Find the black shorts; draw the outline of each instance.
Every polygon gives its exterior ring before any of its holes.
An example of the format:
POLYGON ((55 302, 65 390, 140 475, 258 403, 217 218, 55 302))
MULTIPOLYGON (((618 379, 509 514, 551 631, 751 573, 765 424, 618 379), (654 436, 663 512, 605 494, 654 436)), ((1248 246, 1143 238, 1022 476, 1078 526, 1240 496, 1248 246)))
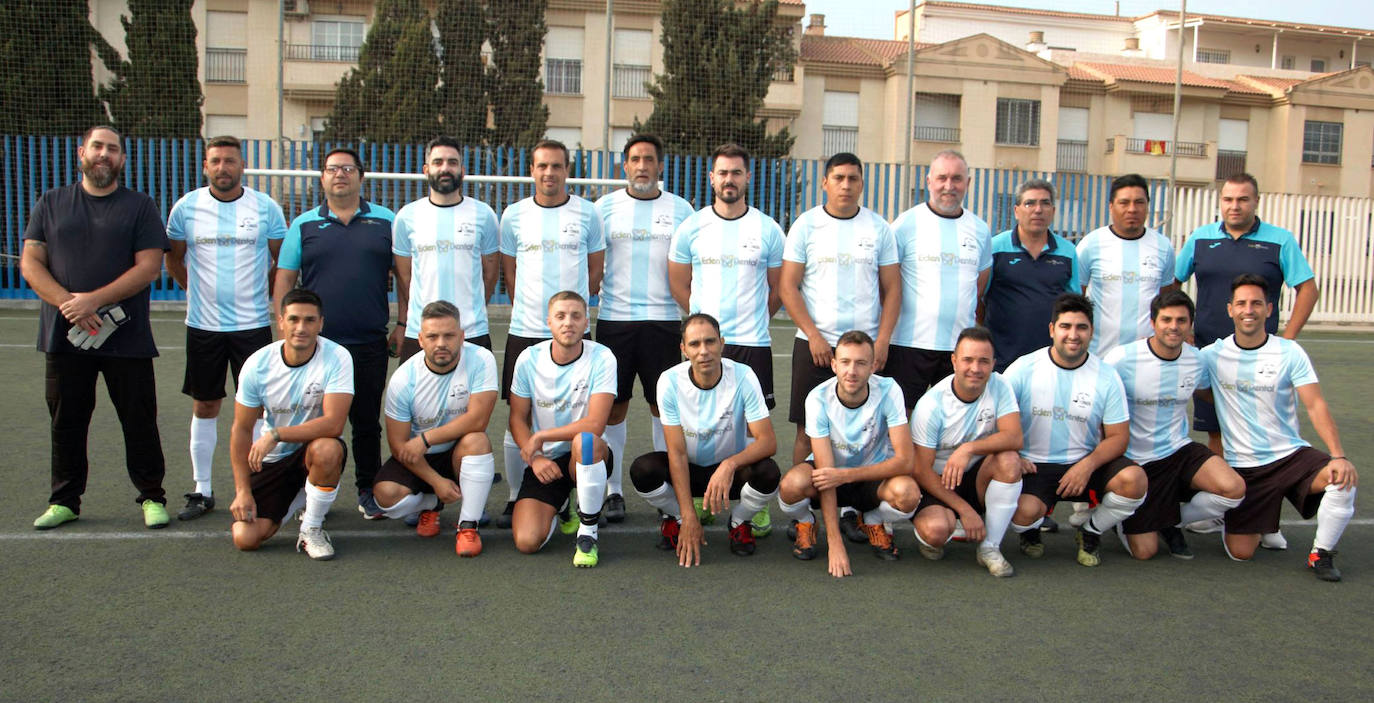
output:
MULTIPOLYGON (((422 351, 417 338, 404 337, 398 355, 400 360, 403 362, 422 351)), ((467 337, 464 341, 480 346, 490 351, 492 347, 491 339, 489 333, 475 337, 467 337)))
MULTIPOLYGON (((392 456, 382 465, 376 476, 375 482, 390 481, 404 486, 412 493, 433 493, 432 487, 392 456)), ((458 480, 453 467, 453 458, 456 446, 442 452, 424 454, 426 463, 443 478, 454 481, 458 480)))
POLYGON ((879 374, 892 378, 902 390, 907 411, 910 412, 927 389, 953 373, 951 352, 890 345, 886 364, 879 374))
MULTIPOLYGON (((557 510, 561 508, 575 487, 575 483, 572 473, 571 452, 551 458, 558 466, 562 472, 561 476, 547 484, 542 483, 534 474, 532 468, 527 466, 524 470, 521 487, 516 500, 534 499, 552 506, 557 510)), ((605 463, 608 478, 613 464, 613 454, 608 450, 605 463)))
MULTIPOLYGON (((250 484, 253 498, 256 505, 256 517, 267 518, 278 524, 283 522, 291 505, 306 483, 308 472, 305 460, 309 442, 293 453, 274 462, 264 462, 261 471, 250 474, 250 484)), ((339 442, 343 455, 343 465, 347 463, 347 444, 340 438, 333 438, 339 442)))
POLYGON ((723 348, 722 357, 747 365, 752 369, 757 377, 764 395, 766 406, 771 411, 776 405, 774 389, 771 347, 755 347, 726 344, 723 348))
POLYGON ((1194 415, 1193 430, 1201 432, 1220 433, 1220 427, 1214 403, 1209 402, 1200 398, 1194 398, 1194 415))
POLYGON ((1145 534, 1178 525, 1181 519, 1180 502, 1189 500, 1196 491, 1190 488, 1194 477, 1203 465, 1215 455, 1208 447, 1196 442, 1191 442, 1167 457, 1141 465, 1148 477, 1148 490, 1144 501, 1129 518, 1122 522, 1122 531, 1126 534, 1145 534))
POLYGON ((657 408, 656 385, 662 373, 682 361, 680 323, 676 321, 625 321, 597 320, 596 341, 609 348, 617 359, 617 391, 616 402, 626 402, 633 398, 633 383, 637 375, 650 406, 657 408))
POLYGON ((805 424, 805 401, 812 389, 836 375, 830 367, 818 367, 812 362, 808 339, 795 338, 791 366, 791 391, 788 421, 798 424, 805 424))
POLYGON ((1092 473, 1083 492, 1077 495, 1058 496, 1056 492, 1060 480, 1072 464, 1036 463, 1036 473, 1023 476, 1022 495, 1034 496, 1043 502, 1048 510, 1052 510, 1058 501, 1083 502, 1096 503, 1106 491, 1106 485, 1116 474, 1136 463, 1124 457, 1119 457, 1105 463, 1092 473))
MULTIPOLYGON (((838 508, 849 507, 861 513, 876 509, 881 502, 878 496, 878 491, 884 480, 875 480, 853 483, 847 483, 835 488, 838 508)), ((811 507, 816 510, 821 508, 820 495, 810 500, 811 507)))
POLYGON ((1226 531, 1233 534, 1267 534, 1278 530, 1283 498, 1287 498, 1305 520, 1315 517, 1324 493, 1311 493, 1311 481, 1332 460, 1328 454, 1311 447, 1304 447, 1284 458, 1266 465, 1236 470, 1246 483, 1246 495, 1240 504, 1225 514, 1226 531))
MULTIPOLYGON (((979 497, 977 488, 978 482, 978 473, 986 457, 979 457, 968 465, 958 486, 954 489, 954 493, 969 504, 979 514, 985 513, 985 507, 979 497)), ((942 501, 923 490, 916 511, 917 515, 927 507, 938 506, 954 510, 942 501)))
MULTIPOLYGON (((729 494, 730 499, 738 500, 743 484, 748 483, 761 493, 770 494, 777 489, 780 476, 780 471, 775 461, 769 456, 753 464, 737 466, 729 494)), ((630 466, 630 476, 637 489, 645 493, 665 484, 671 485, 671 476, 667 452, 655 451, 638 457, 630 466)), ((690 491, 692 497, 703 497, 706 489, 719 464, 704 466, 688 462, 690 491)))
POLYGON ((500 396, 501 400, 508 400, 511 385, 513 380, 515 365, 520 355, 524 350, 549 338, 536 338, 508 335, 504 347, 502 376, 501 381, 500 396))
POLYGON ((271 327, 265 327, 249 330, 229 332, 214 332, 187 327, 186 340, 187 359, 182 392, 199 401, 211 401, 225 398, 225 374, 227 369, 231 373, 236 388, 241 367, 251 354, 272 342, 271 327))

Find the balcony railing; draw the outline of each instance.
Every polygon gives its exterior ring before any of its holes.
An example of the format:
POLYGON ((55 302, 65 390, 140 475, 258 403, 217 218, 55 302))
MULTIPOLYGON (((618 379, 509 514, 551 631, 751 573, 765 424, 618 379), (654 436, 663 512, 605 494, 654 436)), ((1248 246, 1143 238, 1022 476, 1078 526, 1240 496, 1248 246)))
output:
POLYGON ((1224 150, 1218 149, 1217 154, 1215 180, 1224 180, 1232 176, 1246 171, 1246 151, 1224 150))
POLYGON ((918 126, 913 127, 913 139, 916 141, 947 142, 956 143, 960 141, 960 129, 951 127, 923 126, 918 126))
POLYGON ((776 69, 772 77, 773 82, 794 82, 794 66, 784 66, 776 69))
POLYGON ((631 98, 644 99, 650 97, 647 87, 652 78, 651 66, 615 64, 613 72, 612 96, 618 98, 631 98))
POLYGON ((1186 142, 1171 142, 1164 140, 1129 138, 1126 141, 1126 152, 1133 153, 1156 155, 1167 155, 1174 151, 1180 156, 1196 157, 1205 158, 1207 154, 1206 143, 1186 142))
POLYGON ((853 153, 857 147, 858 127, 823 126, 823 156, 828 157, 843 152, 853 153))
POLYGON ((1056 169, 1062 171, 1087 172, 1087 157, 1088 141, 1058 140, 1056 154, 1056 169))
POLYGON ((243 83, 246 79, 246 49, 236 48, 206 48, 205 79, 207 83, 243 83))
POLYGON ((287 60, 296 60, 330 62, 357 62, 360 48, 352 46, 305 44, 289 44, 287 48, 286 56, 287 60))
POLYGON ((545 60, 545 92, 549 94, 581 95, 582 65, 582 59, 571 59, 549 58, 545 60))

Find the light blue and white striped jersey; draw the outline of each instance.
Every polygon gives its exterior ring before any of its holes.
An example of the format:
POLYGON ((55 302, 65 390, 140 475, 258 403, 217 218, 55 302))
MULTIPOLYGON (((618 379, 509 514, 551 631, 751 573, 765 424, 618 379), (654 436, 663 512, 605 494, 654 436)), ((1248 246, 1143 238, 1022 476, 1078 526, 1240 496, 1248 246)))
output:
POLYGON ((700 466, 712 466, 742 451, 749 443, 747 434, 748 424, 770 417, 758 378, 748 365, 722 358, 722 376, 712 388, 700 388, 691 378, 691 362, 683 362, 665 371, 657 382, 657 395, 662 425, 681 427, 685 437, 687 461, 700 466))
MULTIPOLYGON (((452 421, 467 412, 471 396, 476 393, 498 391, 498 377, 495 359, 491 351, 464 341, 458 365, 445 374, 434 373, 426 364, 424 352, 418 352, 400 364, 388 382, 385 405, 385 415, 392 420, 410 423, 409 438, 452 421)), ((425 452, 429 454, 440 453, 454 447, 455 441, 434 444, 425 452)))
POLYGON ((247 187, 239 198, 228 202, 216 199, 207 186, 185 193, 174 205, 168 218, 167 235, 169 239, 186 242, 187 296, 186 326, 205 331, 226 332, 263 328, 271 324, 268 278, 271 264, 268 240, 282 240, 288 230, 280 206, 267 195, 247 187))
POLYGON ((854 468, 876 464, 895 455, 888 430, 907 424, 904 400, 900 386, 892 379, 876 375, 869 376, 867 400, 857 408, 847 407, 840 399, 837 392, 838 378, 831 378, 814 388, 806 398, 806 434, 813 438, 830 438, 836 468, 854 468))
MULTIPOLYGON (((283 428, 299 425, 322 416, 324 396, 330 394, 354 394, 352 357, 345 348, 323 337, 317 337, 317 347, 313 356, 306 363, 296 366, 288 366, 283 357, 284 341, 279 340, 261 348, 248 357, 241 371, 235 397, 235 402, 251 408, 263 408, 267 428, 283 428)), ((302 447, 300 443, 279 442, 263 461, 277 461, 290 455, 302 447)))
POLYGON ((1130 419, 1122 382, 1113 367, 1091 354, 1077 369, 1064 369, 1052 360, 1050 348, 1046 347, 1020 357, 1006 371, 1005 378, 1017 399, 1023 434, 1022 456, 1036 463, 1073 464, 1092 452, 1101 441, 1103 425, 1126 422, 1130 419))
POLYGON ((767 278, 768 270, 781 267, 784 239, 780 226, 770 217, 751 206, 743 216, 730 220, 723 219, 709 206, 693 214, 678 227, 672 242, 670 262, 693 265, 689 313, 705 312, 719 320, 724 343, 743 346, 770 346, 768 301, 769 289, 767 278))
POLYGON ((667 269, 668 254, 673 234, 678 225, 694 213, 689 202, 663 190, 656 198, 645 200, 634 198, 624 188, 597 199, 596 206, 606 238, 605 273, 600 294, 598 319, 617 321, 677 321, 680 317, 679 309, 670 292, 667 269))
POLYGON ((508 206, 501 215, 500 252, 516 259, 517 271, 512 303, 509 333, 523 337, 546 338, 551 336, 546 320, 548 300, 558 291, 571 290, 589 299, 587 255, 605 250, 606 246, 600 219, 592 203, 575 195, 570 195, 565 203, 556 207, 543 207, 529 197, 508 206))
MULTIPOLYGON (((860 330, 876 338, 878 334, 882 296, 879 287, 878 267, 898 264, 896 242, 886 222, 871 210, 861 207, 852 218, 836 218, 819 206, 804 212, 793 224, 786 237, 783 255, 785 261, 804 264, 801 291, 808 312, 828 343, 833 347, 841 334, 851 330, 860 330)), ((808 339, 799 328, 795 335, 801 339, 808 339)))
POLYGON ((1310 444, 1300 437, 1297 409, 1296 387, 1318 383, 1318 378, 1306 353, 1298 343, 1269 333, 1264 344, 1255 349, 1243 349, 1236 344, 1233 335, 1218 340, 1200 351, 1203 362, 1211 376, 1213 393, 1222 434, 1225 460, 1234 468, 1252 468, 1277 461, 1310 444))
POLYGON ((961 445, 990 436, 997 432, 997 422, 1001 417, 1019 412, 1019 408, 1009 386, 1000 374, 994 372, 990 376, 982 394, 975 401, 967 402, 959 398, 953 388, 954 376, 950 375, 930 388, 918 401, 913 411, 910 426, 913 444, 935 450, 934 468, 935 474, 941 474, 950 455, 961 445))
POLYGON ((980 273, 992 265, 990 228, 983 220, 966 209, 956 218, 942 216, 930 209, 928 203, 922 203, 901 214, 892 226, 901 264, 903 286, 902 311, 895 328, 892 344, 914 348, 952 352, 959 333, 974 324, 978 295, 977 279, 980 273))
MULTIPOLYGON (((561 366, 551 358, 552 340, 545 340, 528 348, 520 354, 516 362, 511 394, 531 399, 531 432, 564 426, 586 416, 591 396, 595 394, 617 394, 616 359, 607 347, 589 340, 582 340, 583 352, 577 359, 561 366)), ((550 458, 570 453, 571 441, 544 442, 543 453, 550 458)))
POLYGON ((393 254, 411 259, 411 276, 405 337, 418 340, 422 309, 425 305, 438 300, 446 300, 458 307, 464 335, 469 338, 489 334, 484 283, 482 273, 482 257, 498 252, 500 242, 500 231, 495 213, 487 204, 466 196, 457 205, 438 206, 425 197, 407 204, 398 211, 393 222, 393 254))
POLYGON ((1094 331, 1090 346, 1091 353, 1103 355, 1115 347, 1151 336, 1150 304, 1161 288, 1174 282, 1174 249, 1169 239, 1159 232, 1147 228, 1138 239, 1125 239, 1119 236, 1107 225, 1087 234, 1077 245, 1079 284, 1094 304, 1094 331))
POLYGON ((1211 387, 1210 377, 1195 347, 1184 343, 1178 360, 1161 359, 1151 348, 1148 337, 1110 350, 1102 360, 1115 368, 1124 386, 1130 414, 1130 440, 1126 455, 1133 460, 1142 464, 1166 458, 1191 442, 1188 405, 1194 390, 1211 387))

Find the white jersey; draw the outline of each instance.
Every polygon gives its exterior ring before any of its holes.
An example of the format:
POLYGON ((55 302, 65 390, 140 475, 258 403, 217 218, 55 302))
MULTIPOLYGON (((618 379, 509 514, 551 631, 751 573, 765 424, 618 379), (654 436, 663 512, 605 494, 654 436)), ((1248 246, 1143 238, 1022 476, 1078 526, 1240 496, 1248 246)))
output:
POLYGON ((681 313, 670 292, 667 268, 668 254, 673 234, 678 226, 694 212, 689 202, 671 193, 661 192, 656 198, 645 200, 634 198, 623 188, 598 199, 596 205, 606 239, 605 273, 600 294, 598 319, 615 321, 678 320, 681 313))
POLYGON ((521 337, 547 338, 551 336, 546 322, 548 301, 557 291, 570 290, 589 299, 588 256, 606 248, 601 222, 592 203, 575 195, 569 195, 567 202, 555 207, 545 207, 536 203, 532 196, 507 206, 501 217, 500 252, 515 258, 517 268, 515 289, 511 294, 512 306, 509 333, 521 337))
POLYGON ((751 206, 741 217, 729 220, 720 217, 710 206, 695 213, 682 223, 674 234, 670 257, 671 262, 692 265, 690 313, 704 312, 718 319, 724 343, 743 346, 770 346, 768 299, 769 295, 768 270, 781 267, 784 237, 780 226, 770 217, 751 206))
POLYGON ((186 326, 205 331, 226 332, 263 328, 271 324, 268 278, 272 261, 267 240, 283 240, 287 227, 281 207, 267 195, 245 186, 239 198, 227 202, 216 199, 207 186, 184 194, 171 209, 167 225, 167 238, 186 243, 187 295, 186 326))
MULTIPOLYGON (((616 359, 607 347, 589 340, 584 340, 581 356, 568 364, 560 365, 553 360, 551 354, 552 340, 546 340, 529 347, 520 354, 516 362, 511 394, 531 399, 531 432, 565 426, 586 416, 591 396, 595 394, 617 394, 616 359)), ((570 453, 571 441, 544 442, 543 453, 550 458, 570 453)))
POLYGON ((393 222, 393 254, 411 259, 411 277, 405 337, 418 340, 421 315, 424 306, 438 300, 448 301, 458 307, 465 338, 478 337, 489 333, 485 289, 482 272, 482 257, 496 253, 500 243, 500 232, 495 212, 486 204, 468 196, 452 206, 437 206, 426 197, 407 204, 398 211, 393 222))
POLYGON ((749 442, 747 431, 749 423, 769 418, 769 412, 757 377, 748 365, 722 358, 722 376, 712 388, 700 388, 691 378, 691 362, 683 362, 665 371, 657 382, 657 397, 662 425, 681 427, 685 438, 687 461, 698 466, 712 466, 744 450, 749 442))
POLYGON ((1126 422, 1130 419, 1123 386, 1115 370, 1092 354, 1076 369, 1061 368, 1052 360, 1050 348, 1046 347, 1021 357, 1008 366, 1005 377, 1017 399, 1024 440, 1021 456, 1038 463, 1074 464, 1094 450, 1101 441, 1103 425, 1126 422))
MULTIPOLYGON (((448 423, 466 413, 473 393, 495 392, 499 389, 496 362, 492 353, 479 345, 463 342, 459 363, 445 374, 435 373, 426 365, 424 351, 419 352, 400 364, 388 382, 385 404, 385 414, 390 419, 410 424, 409 438, 448 423)), ((431 444, 426 453, 435 455, 454 447, 455 441, 431 444)))
POLYGON ((806 398, 806 434, 813 438, 829 438, 837 468, 854 468, 876 464, 895 455, 888 430, 907 424, 904 400, 900 386, 892 379, 876 375, 869 376, 868 396, 862 405, 856 408, 847 407, 840 399, 837 392, 838 378, 831 378, 814 388, 806 398))
POLYGON ((1128 403, 1130 418, 1130 440, 1126 455, 1138 463, 1143 464, 1168 457, 1191 442, 1188 405, 1194 391, 1211 387, 1210 377, 1195 347, 1184 343, 1179 358, 1172 360, 1162 359, 1153 352, 1148 337, 1110 350, 1103 358, 1104 362, 1114 367, 1122 381, 1128 403))
POLYGON ((991 267, 991 235, 988 224, 965 208, 960 216, 953 218, 942 216, 930 209, 928 203, 922 203, 903 213, 892 225, 901 264, 903 287, 902 310, 891 342, 899 346, 940 351, 953 351, 959 332, 974 324, 978 295, 977 281, 980 273, 991 267))
POLYGON ((953 390, 954 375, 948 376, 928 390, 918 401, 912 414, 910 427, 913 444, 935 450, 934 468, 935 474, 941 474, 950 455, 961 445, 996 434, 998 420, 1007 415, 1018 413, 1019 408, 1009 386, 1001 375, 994 372, 989 377, 983 392, 975 401, 963 401, 953 390))
MULTIPOLYGON (((886 222, 871 210, 861 207, 854 217, 836 218, 819 206, 804 212, 793 224, 787 235, 783 256, 784 261, 804 264, 801 291, 808 312, 824 338, 833 347, 841 334, 851 330, 860 330, 876 338, 878 334, 882 296, 879 287, 878 267, 898 264, 896 242, 886 222)), ((808 339, 799 328, 795 336, 801 339, 808 339)))
POLYGON ((1156 231, 1147 229, 1139 239, 1125 239, 1115 234, 1108 225, 1087 234, 1077 245, 1079 283, 1095 306, 1094 331, 1090 347, 1092 353, 1103 355, 1112 348, 1151 336, 1150 303, 1162 287, 1174 281, 1174 249, 1168 238, 1156 231))
MULTIPOLYGON (((277 341, 261 348, 248 357, 241 370, 235 396, 235 402, 251 408, 263 408, 266 428, 283 428, 299 425, 322 416, 324 396, 331 394, 354 394, 352 357, 345 348, 323 337, 317 337, 317 348, 309 361, 297 366, 288 366, 283 357, 283 341, 277 341)), ((301 443, 279 442, 270 454, 264 457, 264 461, 277 461, 290 455, 302 447, 301 443)))
POLYGON ((1264 344, 1255 349, 1244 349, 1235 344, 1234 335, 1216 341, 1199 352, 1210 375, 1217 413, 1221 428, 1226 461, 1234 468, 1253 468, 1277 461, 1310 444, 1300 437, 1297 409, 1297 387, 1318 383, 1318 378, 1306 353, 1298 343, 1269 333, 1264 344))

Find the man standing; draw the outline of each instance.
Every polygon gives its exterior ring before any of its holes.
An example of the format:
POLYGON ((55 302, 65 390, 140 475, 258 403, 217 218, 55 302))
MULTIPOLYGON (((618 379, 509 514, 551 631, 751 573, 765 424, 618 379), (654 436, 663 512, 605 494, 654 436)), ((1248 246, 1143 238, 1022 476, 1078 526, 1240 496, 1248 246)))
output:
POLYGON ((308 289, 292 289, 283 295, 279 318, 280 340, 255 352, 245 363, 237 390, 230 449, 236 494, 230 510, 233 516, 232 536, 235 548, 251 552, 273 535, 302 502, 304 507, 296 548, 317 561, 335 557, 332 542, 322 526, 335 497, 348 450, 341 437, 352 398, 353 374, 351 357, 344 348, 321 336, 323 306, 318 296, 308 289), (253 435, 254 425, 264 419, 266 431, 258 438, 253 435))
POLYGON ((1341 573, 1333 564, 1336 544, 1355 512, 1357 470, 1347 457, 1308 356, 1296 342, 1271 334, 1267 328, 1274 312, 1267 293, 1271 282, 1257 274, 1244 274, 1234 279, 1228 308, 1236 333, 1203 349, 1200 354, 1213 380, 1212 387, 1226 449, 1226 459, 1246 482, 1245 499, 1225 515, 1224 542, 1229 555, 1236 560, 1250 560, 1263 535, 1277 531, 1283 498, 1287 498, 1306 520, 1316 517, 1316 535, 1306 563, 1319 580, 1340 581, 1341 573), (1330 454, 1314 449, 1299 434, 1296 400, 1301 399, 1313 426, 1330 454))
POLYGON ((150 283, 158 277, 167 240, 156 206, 148 196, 124 188, 118 181, 125 163, 122 136, 111 127, 99 126, 88 129, 77 152, 82 181, 45 192, 34 206, 26 227, 20 265, 23 277, 42 301, 37 349, 45 354, 46 398, 51 420, 51 491, 48 508, 33 524, 40 531, 77 519, 89 469, 87 450, 89 423, 95 407, 97 377, 102 375, 123 431, 127 468, 148 528, 161 528, 169 524, 162 481, 166 470, 158 431, 153 359, 157 354, 149 322, 150 283))
POLYGON ((1015 359, 1044 346, 1045 332, 1051 321, 1051 311, 1058 296, 1066 292, 1079 293, 1076 251, 1068 240, 1050 231, 1055 211, 1053 184, 1040 179, 1031 179, 1021 184, 1017 191, 1014 213, 1018 223, 1012 229, 998 234, 992 241, 992 263, 984 297, 986 324, 993 336, 996 349, 996 370, 1002 373, 1015 359))
POLYGON ((663 170, 661 140, 652 134, 641 134, 631 137, 624 148, 622 163, 628 186, 602 197, 595 203, 606 237, 605 272, 595 339, 609 348, 617 358, 617 397, 604 435, 614 458, 604 511, 609 522, 621 522, 626 515, 622 490, 622 468, 626 437, 626 420, 633 391, 634 378, 638 376, 650 408, 655 451, 665 451, 666 445, 654 388, 663 372, 681 362, 679 312, 668 286, 668 253, 674 231, 693 211, 688 201, 658 188, 663 170))
POLYGON ((631 466, 631 477, 638 494, 661 512, 662 548, 676 551, 681 566, 699 565, 704 536, 692 498, 703 497, 705 510, 715 513, 728 509, 730 500, 738 501, 730 513, 729 542, 732 553, 743 556, 754 554, 755 541, 750 520, 776 495, 780 472, 772 457, 777 444, 759 383, 749 366, 722 358, 723 342, 716 319, 700 312, 682 322, 681 352, 689 358, 660 375, 656 393, 663 416, 667 450, 641 455, 631 466))
POLYGON ((225 372, 231 373, 237 387, 239 372, 249 355, 272 341, 269 286, 272 269, 287 230, 281 207, 267 195, 241 185, 244 164, 240 141, 231 135, 207 139, 203 167, 208 185, 185 194, 172 208, 166 227, 171 249, 166 254, 166 269, 187 293, 186 338, 187 361, 182 391, 194 400, 189 443, 194 486, 178 519, 196 519, 213 509, 212 464, 217 442, 217 420, 225 394, 225 372))
POLYGON ((497 398, 498 380, 494 356, 487 349, 465 341, 458 308, 446 300, 430 302, 417 314, 421 352, 406 359, 392 376, 387 390, 386 411, 387 438, 393 456, 380 469, 373 492, 380 508, 391 518, 403 520, 418 513, 417 535, 432 538, 439 534, 439 512, 444 505, 461 501, 455 550, 462 558, 479 556, 483 546, 477 529, 495 473, 493 452, 486 431, 497 398))
MULTIPOLYGON (((501 397, 508 400, 517 360, 525 349, 551 337, 546 320, 550 297, 566 289, 586 300, 600 290, 606 246, 600 217, 592 203, 568 192, 566 185, 569 166, 569 151, 560 141, 542 140, 531 151, 531 175, 535 181, 534 194, 507 207, 501 215, 500 251, 504 277, 511 297, 511 320, 504 350, 501 397)), ((509 431, 503 441, 504 468, 510 496, 496 526, 509 528, 526 464, 520 445, 509 431)))
MULTIPOLYGON (((387 292, 389 275, 393 271, 392 236, 393 213, 388 209, 360 198, 365 169, 356 151, 339 146, 326 154, 320 180, 327 202, 294 218, 281 249, 273 292, 277 311, 284 295, 297 284, 318 293, 325 302, 323 335, 346 349, 352 359, 354 396, 349 410, 359 511, 368 519, 384 518, 370 491, 381 462, 381 428, 379 419, 388 361, 388 344, 399 348, 404 316, 388 338, 387 329, 390 316, 387 292)), ((398 311, 406 311, 406 289, 397 276, 398 311)))

